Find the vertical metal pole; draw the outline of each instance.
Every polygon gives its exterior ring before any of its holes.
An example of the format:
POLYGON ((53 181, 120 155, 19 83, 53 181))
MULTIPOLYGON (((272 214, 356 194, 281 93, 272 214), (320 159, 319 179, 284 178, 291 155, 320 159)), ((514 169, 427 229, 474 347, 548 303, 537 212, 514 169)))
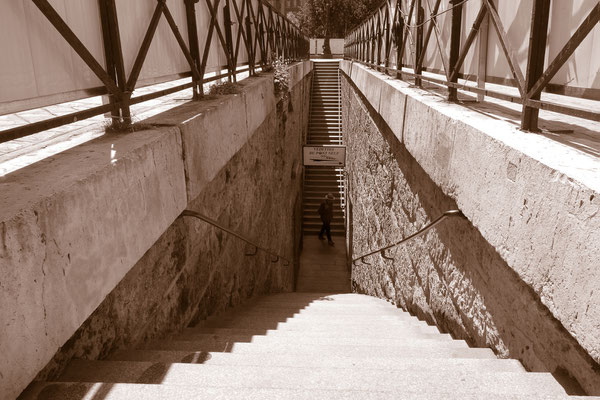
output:
MULTIPOLYGON (((200 59, 200 55, 195 8, 195 4, 199 0, 185 0, 188 37, 189 41, 190 53, 198 71, 203 70, 199 67, 201 63, 200 59)), ((203 94, 203 77, 197 77, 193 76, 194 83, 193 90, 193 99, 196 100, 203 94)))
POLYGON ((233 44, 231 28, 230 9, 229 0, 226 0, 225 5, 223 8, 223 15, 226 44, 227 48, 224 50, 229 54, 228 71, 228 78, 230 82, 236 81, 237 77, 234 71, 236 66, 232 65, 234 56, 233 51, 233 44))
MULTIPOLYGON (((543 73, 547 34, 550 5, 550 0, 535 0, 532 9, 532 20, 530 34, 528 57, 526 79, 526 93, 531 89, 543 73)), ((522 115, 521 129, 531 131, 539 131, 538 124, 539 109, 529 107, 524 103, 522 115)), ((530 99, 540 100, 541 93, 540 93, 530 99)))
POLYGON ((400 71, 402 69, 403 61, 403 54, 404 50, 403 36, 405 28, 404 23, 404 19, 402 15, 402 2, 403 1, 399 0, 397 4, 398 9, 397 12, 397 22, 395 35, 396 39, 397 52, 396 63, 396 69, 400 71))
MULTIPOLYGON (((477 84, 478 88, 485 89, 485 83, 487 72, 487 59, 488 39, 489 19, 489 15, 486 15, 479 29, 478 38, 478 56, 477 79, 477 84)), ((485 97, 483 93, 477 93, 477 102, 483 102, 485 97)))
MULTIPOLYGON (((251 28, 251 24, 250 17, 246 15, 245 22, 248 47, 247 49, 249 66, 249 75, 251 76, 255 74, 255 66, 254 68, 255 57, 253 49, 253 40, 251 28)), ((251 2, 248 0, 246 4, 248 5, 251 2)))
POLYGON ((383 39, 381 19, 381 10, 378 10, 377 25, 377 38, 376 42, 377 52, 376 62, 378 67, 380 66, 382 62, 381 58, 382 46, 382 39, 383 39))
MULTIPOLYGON (((453 8, 451 14, 451 31, 450 50, 449 67, 453 68, 457 63, 460 51, 460 40, 462 20, 462 6, 463 0, 450 0, 450 4, 453 8)), ((449 87, 448 101, 458 101, 457 93, 457 89, 453 87, 449 87)), ((451 80, 452 83, 457 83, 459 73, 453 73, 453 71, 449 71, 449 76, 454 76, 451 80)))
POLYGON ((105 54, 107 70, 108 75, 112 78, 119 88, 121 92, 121 97, 116 99, 114 95, 109 94, 109 100, 114 106, 111 112, 113 123, 118 123, 122 119, 125 124, 131 123, 131 117, 129 105, 129 100, 131 93, 126 91, 127 80, 125 74, 118 20, 116 9, 115 0, 99 0, 99 4, 101 16, 105 54))
MULTIPOLYGON (((424 9, 421 0, 417 0, 417 31, 415 43, 415 50, 414 71, 416 75, 422 75, 422 65, 419 64, 418 61, 421 57, 421 53, 423 52, 423 45, 424 13, 424 9)), ((420 87, 422 83, 421 79, 415 76, 415 85, 420 87)))

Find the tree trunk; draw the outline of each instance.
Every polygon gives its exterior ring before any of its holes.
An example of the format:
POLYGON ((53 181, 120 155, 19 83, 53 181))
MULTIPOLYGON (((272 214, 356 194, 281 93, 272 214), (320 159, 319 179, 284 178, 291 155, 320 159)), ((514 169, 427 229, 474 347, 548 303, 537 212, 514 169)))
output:
POLYGON ((331 58, 332 55, 330 45, 330 39, 327 34, 325 38, 324 37, 323 54, 324 58, 331 58))

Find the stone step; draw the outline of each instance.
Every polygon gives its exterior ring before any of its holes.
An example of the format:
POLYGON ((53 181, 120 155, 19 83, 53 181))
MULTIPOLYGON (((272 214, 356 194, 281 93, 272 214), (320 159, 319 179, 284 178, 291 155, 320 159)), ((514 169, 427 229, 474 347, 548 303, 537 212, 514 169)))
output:
POLYGON ((328 193, 329 189, 333 190, 337 192, 338 191, 343 190, 344 186, 344 181, 324 181, 312 180, 304 183, 305 189, 312 189, 312 191, 321 191, 325 194, 328 193))
POLYGON ((257 334, 266 334, 271 331, 273 335, 284 335, 288 334, 292 335, 297 334, 317 337, 340 334, 341 337, 364 336, 372 338, 381 338, 398 337, 403 335, 408 332, 417 332, 425 334, 432 334, 441 335, 435 326, 428 325, 423 322, 418 323, 406 322, 389 326, 388 329, 378 330, 379 326, 369 326, 351 325, 345 324, 343 332, 330 324, 311 328, 311 330, 306 329, 302 324, 297 324, 281 325, 280 329, 235 328, 205 327, 198 326, 185 329, 186 334, 196 333, 199 334, 219 334, 224 332, 234 334, 247 334, 250 332, 257 334))
MULTIPOLYGON (((319 216, 311 217, 313 216, 305 216, 303 222, 303 226, 307 227, 312 226, 317 227, 320 231, 322 224, 321 220, 319 216)), ((342 229, 344 228, 344 219, 340 217, 334 217, 331 222, 330 225, 331 228, 342 229)))
POLYGON ((305 173, 307 176, 316 177, 327 177, 331 176, 336 178, 345 176, 345 174, 343 170, 319 170, 311 169, 310 167, 306 167, 305 169, 305 173))
POLYGON ((279 321, 273 318, 267 317, 253 316, 255 317, 241 317, 234 320, 204 321, 200 328, 206 327, 225 328, 258 328, 267 330, 270 329, 285 329, 296 326, 300 329, 334 329, 336 324, 345 329, 352 329, 358 325, 368 324, 384 329, 395 327, 402 327, 408 325, 423 325, 420 321, 384 320, 386 319, 377 320, 373 319, 369 320, 347 320, 339 319, 334 323, 331 319, 325 318, 318 319, 314 318, 309 319, 305 318, 296 318, 283 320, 279 321))
POLYGON ((402 337, 390 338, 356 337, 332 335, 304 335, 303 332, 294 332, 295 335, 276 334, 268 335, 245 335, 241 334, 229 335, 205 334, 197 332, 193 331, 185 331, 181 334, 171 338, 177 341, 192 341, 196 343, 202 343, 201 349, 208 348, 226 348, 233 343, 266 343, 279 344, 287 342, 292 342, 299 345, 303 344, 322 345, 365 345, 384 346, 388 344, 395 346, 405 343, 405 339, 419 339, 425 342, 432 341, 448 342, 453 340, 450 336, 437 333, 427 334, 417 331, 412 332, 408 331, 403 333, 402 337))
MULTIPOLYGON (((245 308, 237 307, 228 310, 218 315, 209 317, 206 321, 217 320, 229 320, 244 317, 250 317, 273 318, 279 321, 283 321, 287 319, 302 320, 306 319, 313 320, 325 319, 329 321, 346 320, 351 316, 354 320, 369 321, 373 319, 378 320, 389 320, 415 322, 422 323, 418 319, 403 311, 394 307, 377 309, 376 316, 372 309, 353 309, 343 310, 340 308, 329 309, 325 307, 315 307, 295 310, 282 308, 280 309, 253 307, 245 308)), ((347 270, 342 272, 347 274, 347 270)), ((317 268, 314 273, 318 272, 317 268)))
POLYGON ((343 144, 343 138, 341 137, 341 133, 339 129, 332 129, 328 130, 310 131, 308 136, 307 141, 311 141, 314 140, 319 141, 330 140, 336 142, 334 145, 339 145, 343 144))
POLYGON ((555 394, 564 394, 562 388, 552 378, 550 374, 532 373, 525 373, 517 371, 488 370, 480 366, 494 364, 490 362, 477 364, 468 369, 469 362, 450 364, 448 369, 438 368, 438 364, 428 367, 427 359, 418 359, 422 361, 406 365, 403 360, 394 370, 376 367, 366 368, 361 364, 344 368, 331 368, 314 366, 308 367, 261 366, 229 365, 174 364, 166 365, 145 362, 85 361, 77 361, 72 363, 60 379, 64 381, 84 381, 160 383, 168 385, 186 384, 192 382, 201 386, 215 386, 222 385, 237 386, 244 377, 251 379, 261 376, 266 380, 253 381, 248 387, 263 387, 269 381, 277 387, 302 386, 306 383, 303 379, 318 376, 323 385, 352 376, 351 381, 367 383, 379 388, 390 385, 392 381, 404 386, 414 379, 422 383, 434 375, 436 385, 446 386, 442 383, 456 380, 460 382, 465 380, 476 381, 481 378, 482 387, 478 393, 483 393, 486 379, 498 382, 512 382, 516 385, 524 384, 533 385, 541 384, 548 385, 545 389, 537 388, 538 393, 555 394), (291 383, 285 379, 298 379, 291 383), (377 376, 384 381, 374 381, 377 376), (212 380, 220 377, 220 383, 212 380), (296 369, 291 372, 288 368, 296 369))
MULTIPOLYGON (((354 332, 304 331, 298 331, 290 330, 286 331, 270 330, 259 332, 247 329, 205 328, 186 328, 182 333, 172 337, 177 340, 192 340, 223 341, 250 342, 254 340, 260 341, 267 338, 286 339, 293 341, 300 340, 304 341, 319 340, 331 340, 332 337, 339 339, 341 344, 348 340, 354 340, 358 335, 354 332)), ((447 334, 440 334, 435 327, 424 325, 420 325, 410 324, 391 332, 386 331, 369 335, 368 337, 361 337, 360 340, 368 339, 378 343, 388 340, 395 342, 401 341, 403 337, 421 338, 429 340, 446 341, 453 340, 451 336, 447 334)))
MULTIPOLYGON (((322 225, 320 222, 318 224, 304 223, 303 226, 303 230, 305 234, 314 234, 315 236, 319 235, 322 225)), ((343 224, 334 222, 330 223, 330 229, 331 235, 345 235, 345 228, 343 224)), ((324 289, 317 289, 320 290, 326 290, 324 289)))
MULTIPOLYGON (((318 224, 304 223, 303 226, 304 233, 316 236, 320 234, 321 229, 322 225, 320 222, 318 224)), ((331 235, 345 235, 345 226, 341 223, 332 222, 330 225, 330 229, 331 235)), ((333 291, 322 288, 315 288, 315 290, 326 291, 332 292, 333 291)))
MULTIPOLYGON (((319 206, 307 205, 306 204, 303 208, 304 215, 308 217, 312 214, 314 214, 318 216, 317 211, 318 213, 319 206)), ((337 206, 333 213, 334 218, 343 218, 344 216, 344 211, 339 209, 337 206)))
MULTIPOLYGON (((321 172, 317 173, 308 171, 306 171, 306 174, 307 178, 319 180, 325 179, 330 180, 343 180, 344 178, 344 174, 340 172, 333 171, 329 172, 321 172)), ((329 135, 332 139, 336 139, 337 137, 333 135, 329 135)))
MULTIPOLYGON (((349 331, 339 331, 335 332, 331 331, 321 330, 310 331, 289 329, 290 330, 275 330, 271 329, 265 330, 259 330, 239 328, 209 328, 193 327, 184 329, 181 334, 214 335, 222 336, 223 335, 254 335, 295 337, 295 336, 318 337, 328 336, 332 334, 342 338, 349 337, 361 336, 357 330, 349 331)), ((438 335, 446 340, 450 340, 450 335, 446 334, 440 334, 437 327, 425 324, 405 324, 400 327, 392 329, 376 332, 369 330, 362 332, 369 337, 375 339, 398 338, 405 334, 419 333, 428 337, 434 335, 438 335)))
MULTIPOLYGON (((334 241, 342 241, 346 233, 344 229, 335 229, 331 228, 331 235, 334 241)), ((303 228, 302 232, 304 236, 316 236, 320 233, 318 228, 303 228)), ((317 288, 313 289, 306 288, 298 292, 313 292, 317 288)), ((337 291, 339 293, 346 293, 350 292, 348 289, 343 291, 337 291)), ((328 290, 331 292, 336 292, 336 290, 328 290)), ((317 289, 324 290, 324 289, 319 288, 317 289)))
MULTIPOLYGON (((318 207, 323 200, 325 193, 321 192, 320 193, 319 195, 315 195, 315 191, 310 193, 306 193, 304 197, 304 204, 308 205, 310 207, 318 208, 318 207)), ((334 204, 336 208, 342 208, 342 204, 341 203, 338 199, 334 204)))
POLYGON ((404 358, 436 358, 440 357, 451 358, 495 358, 491 350, 479 348, 468 348, 464 342, 458 341, 436 341, 424 339, 417 339, 407 338, 403 345, 388 345, 376 346, 372 345, 338 344, 300 344, 284 342, 268 341, 261 343, 227 343, 223 345, 216 343, 213 349, 210 344, 188 340, 182 341, 173 340, 152 342, 143 349, 148 350, 187 351, 194 352, 200 351, 211 352, 229 352, 238 354, 290 354, 297 353, 307 355, 311 354, 316 357, 343 356, 350 354, 357 357, 404 358))
MULTIPOLYGON (((322 146, 329 145, 342 145, 344 144, 343 139, 335 137, 335 133, 331 133, 327 135, 310 137, 307 140, 307 145, 319 145, 317 146, 324 145, 322 146)), ((309 177, 308 179, 313 179, 309 177)))
POLYGON ((431 365, 431 360, 419 359, 419 362, 401 365, 391 369, 374 366, 369 368, 360 364, 344 367, 332 368, 316 366, 304 367, 299 366, 231 365, 179 363, 161 364, 146 362, 100 361, 74 360, 57 381, 62 382, 86 382, 131 383, 171 385, 188 385, 192 382, 200 387, 309 388, 366 390, 370 387, 385 391, 394 391, 410 385, 406 381, 417 379, 421 384, 427 381, 426 376, 435 376, 436 382, 431 384, 442 387, 453 382, 456 386, 466 378, 479 383, 482 387, 479 393, 483 391, 487 380, 497 378, 496 385, 509 387, 512 379, 515 384, 541 385, 549 383, 551 387, 537 388, 540 393, 562 395, 561 388, 557 383, 550 384, 551 375, 542 373, 530 374, 512 369, 508 369, 500 362, 497 366, 488 359, 486 363, 463 359, 460 363, 431 365))
POLYGON ((331 111, 313 111, 311 114, 311 120, 320 119, 331 119, 340 120, 340 116, 337 112, 331 111))
POLYGON ((303 194, 304 194, 304 204, 310 205, 312 207, 318 207, 323 200, 326 194, 331 193, 337 198, 334 200, 334 204, 335 208, 340 209, 342 208, 344 198, 339 196, 339 186, 334 187, 318 186, 312 186, 310 187, 305 187, 303 194))
POLYGON ((318 367, 343 368, 352 367, 358 364, 364 368, 379 368, 389 370, 415 368, 422 370, 431 370, 474 369, 482 369, 498 371, 511 371, 516 372, 525 370, 517 360, 481 358, 480 359, 464 358, 435 359, 435 363, 429 358, 400 359, 388 358, 364 357, 356 357, 351 354, 342 356, 326 357, 317 357, 300 354, 270 354, 266 355, 256 354, 251 355, 230 353, 210 353, 167 351, 145 351, 136 350, 116 352, 111 358, 115 361, 127 361, 146 362, 151 364, 158 363, 186 363, 210 365, 262 366, 301 367, 318 367))
POLYGON ((311 126, 309 130, 309 134, 332 134, 342 136, 341 126, 325 126, 319 127, 315 126, 311 126))
POLYGON ((37 383, 28 389, 21 400, 52 400, 83 399, 86 393, 101 393, 101 400, 121 400, 144 399, 153 400, 157 399, 198 400, 230 399, 265 400, 283 399, 290 400, 389 400, 394 399, 429 400, 435 398, 441 398, 449 400, 474 400, 484 398, 488 400, 554 400, 567 399, 567 396, 538 394, 528 391, 523 394, 510 394, 495 392, 493 387, 477 393, 465 393, 461 391, 454 392, 455 387, 440 388, 436 391, 429 387, 411 392, 408 387, 395 391, 387 392, 374 389, 366 390, 353 390, 349 389, 333 390, 324 390, 305 388, 300 389, 248 388, 201 387, 186 385, 168 385, 116 383, 105 386, 95 383, 37 383))
MULTIPOLYGON (((308 301, 310 304, 317 303, 337 304, 370 305, 377 304, 382 305, 393 306, 389 301, 376 297, 368 295, 354 293, 350 294, 336 294, 321 292, 305 293, 284 292, 280 293, 272 294, 260 298, 259 300, 264 302, 273 301, 284 303, 288 303, 301 304, 308 301)), ((319 167, 323 169, 327 167, 319 167)))
POLYGON ((318 146, 327 145, 343 145, 343 141, 340 139, 341 140, 331 139, 327 139, 311 138, 308 142, 307 144, 310 145, 318 146))

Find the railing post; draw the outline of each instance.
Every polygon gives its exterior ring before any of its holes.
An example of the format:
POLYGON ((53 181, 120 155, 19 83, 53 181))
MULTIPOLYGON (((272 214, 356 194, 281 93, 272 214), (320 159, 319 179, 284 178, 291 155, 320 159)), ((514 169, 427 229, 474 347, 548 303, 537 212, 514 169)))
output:
POLYGON ((126 88, 127 80, 125 75, 118 20, 116 12, 115 0, 98 0, 102 25, 103 38, 107 72, 120 89, 121 93, 120 98, 116 98, 114 94, 108 94, 110 104, 113 105, 111 113, 112 119, 112 123, 116 123, 122 120, 126 124, 131 123, 131 117, 129 105, 129 101, 130 93, 126 95, 126 88))
POLYGON ((404 49, 403 36, 405 28, 404 23, 404 19, 402 15, 402 1, 399 0, 397 3, 398 8, 396 12, 397 13, 396 22, 395 37, 397 49, 396 68, 399 72, 402 68, 403 62, 403 55, 404 49))
POLYGON ((225 5, 223 8, 223 27, 225 31, 226 47, 225 51, 229 54, 228 69, 228 78, 230 82, 237 80, 237 76, 234 71, 236 66, 232 65, 233 61, 233 44, 231 28, 230 9, 229 0, 226 0, 225 5))
MULTIPOLYGON (((532 9, 532 18, 529 45, 527 66, 526 79, 526 93, 530 90, 541 76, 543 72, 549 16, 550 4, 550 0, 535 0, 532 9)), ((521 124, 522 130, 534 131, 538 131, 538 121, 539 109, 527 106, 525 101, 531 99, 536 100, 540 100, 541 92, 532 97, 524 99, 521 124)))
MULTIPOLYGON (((248 41, 247 40, 248 46, 247 51, 248 55, 249 71, 249 75, 251 76, 255 74, 255 69, 254 65, 255 61, 255 55, 253 49, 253 40, 251 28, 251 21, 249 15, 245 17, 246 34, 248 41)), ((246 4, 251 2, 248 0, 246 4)))
MULTIPOLYGON (((195 8, 195 4, 200 0, 185 0, 187 25, 190 53, 198 71, 202 70, 200 67, 201 62, 200 58, 199 45, 195 8)), ((197 77, 191 76, 194 81, 193 92, 193 99, 196 100, 203 94, 203 76, 197 77)))
MULTIPOLYGON (((462 8, 463 0, 450 0, 450 4, 453 8, 451 14, 451 34, 450 47, 449 68, 454 68, 457 64, 458 59, 460 52, 460 42, 462 19, 462 8)), ((449 87, 448 101, 458 101, 457 93, 457 89, 454 87, 449 87)), ((458 81, 458 72, 449 71, 448 76, 452 76, 450 82, 455 83, 458 81)))
MULTIPOLYGON (((421 0, 417 0, 417 31, 415 43, 415 50, 414 71, 416 75, 422 75, 422 65, 417 61, 421 58, 421 54, 423 51, 423 39, 424 9, 422 6, 421 0)), ((421 79, 415 76, 415 85, 420 87, 422 83, 421 79)))
MULTIPOLYGON (((478 55, 477 78, 477 86, 481 89, 485 89, 485 85, 487 73, 487 59, 488 39, 489 21, 489 17, 490 16, 486 15, 479 29, 478 38, 478 55)), ((477 93, 477 102, 483 102, 486 96, 482 93, 477 93)))

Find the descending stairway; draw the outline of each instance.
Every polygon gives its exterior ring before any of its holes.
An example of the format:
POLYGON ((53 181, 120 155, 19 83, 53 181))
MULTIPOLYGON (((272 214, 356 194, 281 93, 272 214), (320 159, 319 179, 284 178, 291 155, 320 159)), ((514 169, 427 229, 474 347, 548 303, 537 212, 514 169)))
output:
MULTIPOLYGON (((314 60, 313 79, 311 94, 309 125, 307 140, 307 145, 342 145, 341 104, 339 68, 339 61, 324 61, 314 60)), ((320 231, 321 223, 317 210, 327 193, 332 193, 335 197, 334 219, 331 225, 333 235, 344 235, 344 206, 345 208, 343 169, 334 167, 307 166, 305 170, 304 185, 304 207, 303 230, 305 234, 314 235, 320 231)))
MULTIPOLYGON (((288 400, 405 399, 417 400, 442 399, 533 400, 570 398, 549 373, 527 373, 518 361, 497 359, 490 349, 470 348, 463 340, 456 340, 381 299, 364 295, 347 293, 350 289, 344 240, 333 248, 313 236, 304 239, 296 292, 260 297, 243 306, 228 310, 172 337, 146 344, 143 348, 119 351, 102 361, 73 360, 56 381, 34 383, 20 396, 21 400, 123 400, 284 399, 288 400)), ((317 170, 314 176, 325 173, 317 170)))
POLYGON ((263 297, 246 306, 230 310, 219 317, 213 318, 170 339, 149 344, 146 349, 120 351, 104 361, 74 360, 57 382, 44 382, 33 385, 22 395, 22 399, 100 399, 105 400, 158 399, 194 400, 203 399, 490 399, 558 399, 566 397, 564 390, 548 373, 526 373, 518 361, 497 359, 489 349, 469 348, 463 340, 456 340, 380 299, 357 294, 288 293, 263 297))

